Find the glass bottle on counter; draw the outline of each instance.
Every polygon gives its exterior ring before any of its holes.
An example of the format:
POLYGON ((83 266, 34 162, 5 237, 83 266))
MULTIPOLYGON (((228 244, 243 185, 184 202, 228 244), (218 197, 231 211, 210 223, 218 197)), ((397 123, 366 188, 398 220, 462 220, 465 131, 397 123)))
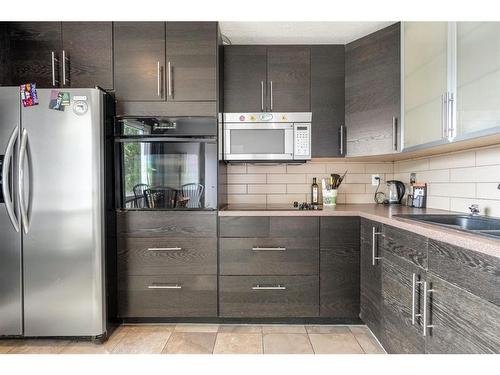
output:
POLYGON ((311 203, 314 205, 318 205, 319 203, 319 187, 316 181, 316 178, 313 178, 313 182, 311 186, 311 195, 312 193, 311 199, 311 203))

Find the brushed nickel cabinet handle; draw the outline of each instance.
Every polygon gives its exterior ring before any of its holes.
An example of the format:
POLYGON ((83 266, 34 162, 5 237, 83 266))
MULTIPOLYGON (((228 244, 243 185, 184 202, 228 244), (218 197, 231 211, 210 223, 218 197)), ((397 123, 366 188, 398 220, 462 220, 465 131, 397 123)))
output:
POLYGON ((416 286, 421 284, 424 282, 420 281, 417 281, 417 275, 413 272, 412 279, 412 325, 415 325, 416 319, 416 317, 421 317, 422 315, 421 313, 417 314, 415 313, 416 303, 416 286))
POLYGON ((372 265, 375 266, 376 266, 376 261, 382 259, 382 257, 377 257, 376 254, 376 236, 378 235, 382 235, 382 232, 377 232, 375 227, 372 227, 372 265))
POLYGON ((168 87, 168 96, 171 97, 172 97, 173 93, 172 80, 172 66, 170 60, 167 65, 168 75, 167 85, 168 87))
POLYGON ((429 325, 428 322, 428 311, 427 313, 428 307, 428 303, 427 301, 428 297, 428 293, 432 293, 435 292, 434 289, 428 289, 428 285, 426 281, 424 281, 423 284, 423 292, 424 296, 423 305, 423 336, 426 337, 428 328, 434 328, 434 325, 429 325))
POLYGON ((448 136, 448 93, 446 93, 442 95, 442 115, 441 119, 442 123, 442 138, 447 138, 448 136))
POLYGON ((252 250, 255 251, 286 251, 286 248, 284 247, 253 247, 252 250))
POLYGON ((66 55, 65 50, 62 50, 62 68, 63 82, 63 86, 67 85, 66 84, 66 55))
POLYGON ((270 81, 270 110, 272 113, 273 109, 273 81, 270 81))
POLYGON ((161 62, 157 61, 157 96, 160 97, 161 97, 161 70, 160 63, 161 62))
POLYGON ((182 286, 178 284, 168 285, 160 285, 154 284, 148 286, 148 289, 182 289, 182 286))
POLYGON ((343 156, 344 154, 344 125, 340 125, 340 155, 343 156))
POLYGON ((448 119, 448 138, 451 142, 455 136, 454 112, 454 94, 449 92, 448 97, 448 108, 449 112, 448 119))
POLYGON ((154 247, 146 249, 149 251, 179 251, 183 249, 180 247, 154 247))
POLYGON ((398 142, 397 138, 398 132, 397 117, 393 117, 392 119, 393 133, 393 149, 394 151, 398 151, 398 142))
POLYGON ((55 53, 54 51, 51 51, 51 59, 52 77, 52 84, 55 88, 56 84, 56 79, 55 64, 56 60, 55 53))
POLYGON ((277 285, 267 286, 256 284, 258 285, 253 286, 252 289, 253 290, 286 290, 286 287, 283 285, 279 284, 277 285))
POLYGON ((264 81, 261 81, 261 112, 264 112, 264 81))

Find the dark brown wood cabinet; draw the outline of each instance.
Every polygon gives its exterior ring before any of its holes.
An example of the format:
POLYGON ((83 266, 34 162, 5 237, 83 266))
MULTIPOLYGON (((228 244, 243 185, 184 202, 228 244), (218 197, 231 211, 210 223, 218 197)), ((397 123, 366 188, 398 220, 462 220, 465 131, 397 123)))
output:
POLYGON ((12 22, 7 24, 8 44, 8 60, 9 64, 10 76, 6 85, 18 85, 26 83, 36 83, 37 87, 42 88, 58 87, 61 83, 61 78, 59 68, 61 59, 62 41, 61 22, 12 22))
POLYGON ((166 29, 166 96, 168 101, 217 101, 217 22, 166 22, 166 29))
POLYGON ((164 83, 165 65, 165 22, 116 22, 113 24, 114 30, 114 69, 115 93, 117 101, 165 101, 164 83))
POLYGON ((345 49, 344 45, 319 45, 317 46, 311 46, 311 101, 312 123, 312 157, 330 157, 345 156, 346 147, 345 140, 345 128, 341 128, 345 123, 345 118, 344 114, 345 106, 345 49))
POLYGON ((269 46, 267 50, 268 110, 274 112, 310 112, 311 108, 310 101, 311 84, 310 75, 310 48, 299 46, 269 46))
POLYGON ((400 148, 399 138, 401 133, 399 124, 400 116, 400 100, 401 96, 400 85, 400 24, 397 23, 348 44, 345 48, 345 122, 347 133, 347 156, 361 156, 383 154, 398 152, 400 148))
POLYGON ((320 217, 320 317, 351 319, 357 319, 359 315, 360 303, 359 304, 360 292, 360 222, 358 217, 320 217))
MULTIPOLYGON (((62 49, 65 53, 66 61, 65 70, 62 76, 62 86, 83 88, 97 86, 109 90, 113 89, 113 28, 111 22, 62 22, 62 49)), ((63 64, 62 55, 61 56, 61 64, 63 64)))
POLYGON ((360 317, 375 335, 379 338, 382 330, 382 301, 381 268, 380 258, 381 246, 381 237, 376 233, 381 233, 382 227, 380 223, 375 222, 361 218, 360 233, 360 317))
POLYGON ((260 112, 266 110, 267 100, 267 49, 265 46, 239 45, 230 45, 224 47, 223 51, 224 55, 224 90, 224 112, 260 112))

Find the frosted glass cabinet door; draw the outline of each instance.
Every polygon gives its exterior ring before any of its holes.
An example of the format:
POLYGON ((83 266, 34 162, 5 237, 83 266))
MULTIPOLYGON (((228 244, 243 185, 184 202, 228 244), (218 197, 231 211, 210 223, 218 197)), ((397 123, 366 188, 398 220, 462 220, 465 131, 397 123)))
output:
POLYGON ((500 22, 457 22, 457 128, 458 136, 467 136, 475 132, 500 127, 500 22))
POLYGON ((404 137, 404 147, 406 148, 441 140, 443 132, 442 127, 442 95, 448 91, 448 22, 404 22, 404 137))

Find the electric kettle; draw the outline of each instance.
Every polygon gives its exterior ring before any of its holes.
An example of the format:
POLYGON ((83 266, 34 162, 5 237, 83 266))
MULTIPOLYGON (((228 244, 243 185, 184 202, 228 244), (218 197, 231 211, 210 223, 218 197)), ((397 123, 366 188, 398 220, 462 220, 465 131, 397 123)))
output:
POLYGON ((386 182, 387 186, 387 191, 385 195, 386 201, 385 203, 392 204, 400 204, 402 200, 405 193, 405 186, 403 182, 395 180, 390 180, 386 182))

